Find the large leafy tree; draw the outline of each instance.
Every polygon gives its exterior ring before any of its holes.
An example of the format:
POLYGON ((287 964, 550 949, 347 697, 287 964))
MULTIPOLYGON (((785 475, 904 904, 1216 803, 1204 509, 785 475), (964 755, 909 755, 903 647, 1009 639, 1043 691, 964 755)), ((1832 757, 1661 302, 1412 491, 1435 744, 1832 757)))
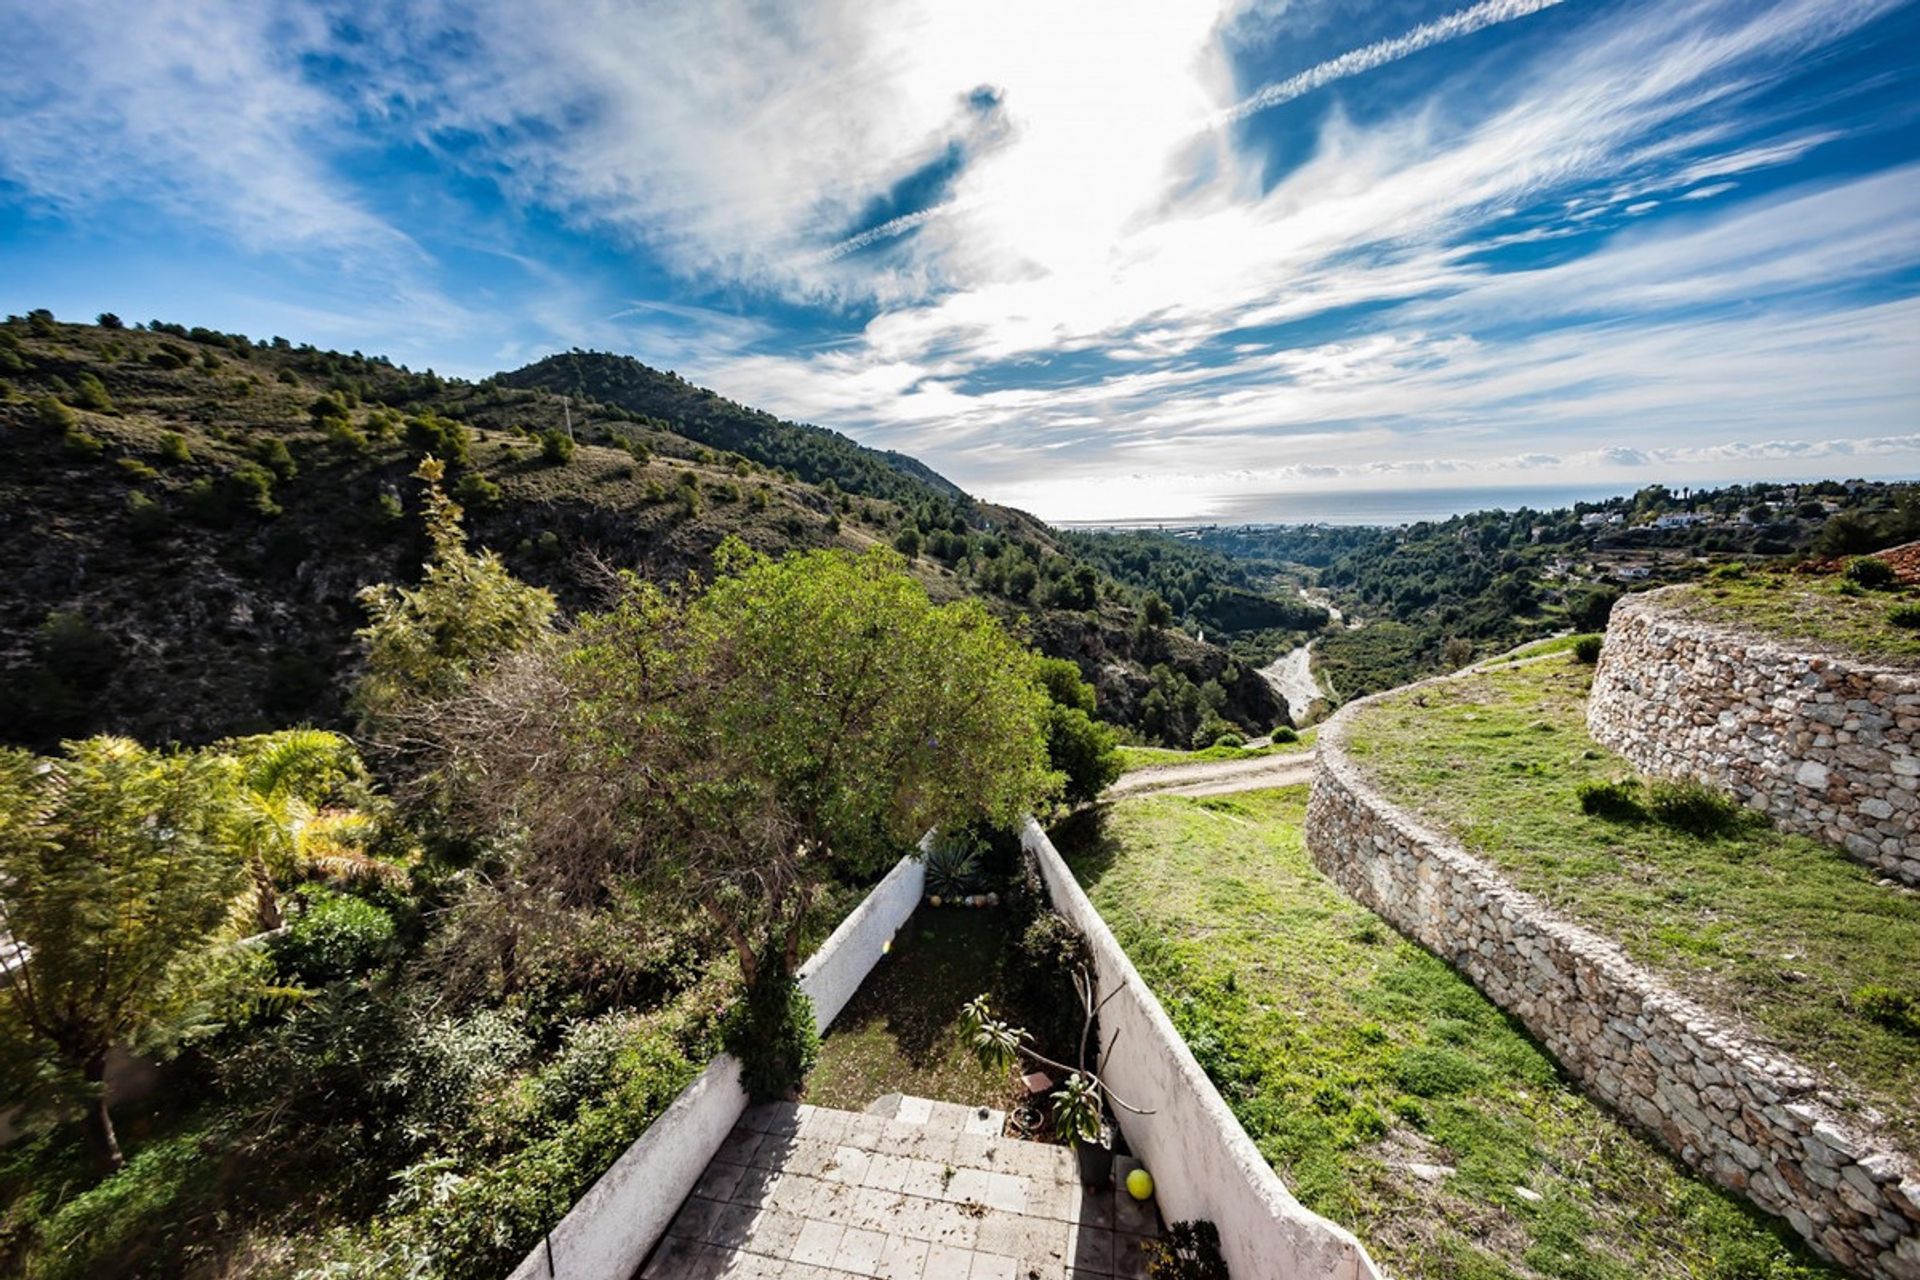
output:
POLYGON ((221 752, 160 753, 125 739, 104 737, 69 743, 66 756, 44 760, 19 750, 0 751, 0 924, 26 958, 0 980, 0 1011, 9 1037, 4 1088, 16 1098, 48 1084, 79 1095, 89 1153, 104 1172, 122 1163, 103 1087, 108 1050, 165 1036, 193 1011, 208 942, 225 927, 246 873, 231 844, 236 763, 221 752))
POLYGON ((482 828, 523 832, 526 850, 514 874, 552 896, 588 900, 624 882, 709 915, 736 950, 749 985, 766 969, 796 971, 806 911, 829 875, 874 873, 930 826, 1012 822, 1059 789, 1045 754, 1048 698, 1035 679, 1032 657, 975 601, 935 605, 892 552, 813 552, 771 561, 734 544, 722 549, 713 585, 665 590, 628 578, 616 606, 502 665, 465 695, 440 703, 426 728, 445 750, 467 816, 482 828))

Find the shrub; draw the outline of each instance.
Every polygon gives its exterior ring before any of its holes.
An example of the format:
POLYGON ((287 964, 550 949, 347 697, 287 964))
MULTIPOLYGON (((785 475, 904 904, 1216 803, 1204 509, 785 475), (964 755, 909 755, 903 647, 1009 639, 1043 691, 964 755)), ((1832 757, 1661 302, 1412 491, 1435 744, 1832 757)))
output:
POLYGON ((1698 837, 1709 838, 1731 833, 1743 824, 1745 813, 1733 797, 1700 783, 1691 781, 1672 782, 1663 781, 1652 784, 1649 808, 1654 818, 1664 826, 1698 837))
POLYGON ((428 453, 450 465, 463 465, 470 461, 471 433, 464 424, 443 418, 430 412, 406 419, 406 438, 410 446, 422 452, 428 453))
POLYGON ((781 1100, 797 1087, 819 1058, 820 1042, 811 1001, 785 969, 783 959, 776 954, 763 959, 758 976, 728 1014, 721 1031, 723 1046, 741 1061, 741 1085, 755 1102, 781 1100))
POLYGON ((54 395, 44 395, 37 400, 35 406, 36 415, 41 425, 49 430, 65 432, 77 428, 79 424, 78 415, 54 395))
POLYGON ((102 312, 96 317, 96 322, 102 329, 121 330, 124 326, 123 321, 117 314, 110 312, 102 312))
POLYGON ((1849 581, 1870 589, 1878 589, 1892 585, 1895 580, 1894 570, 1887 561, 1873 556, 1858 556, 1849 561, 1845 571, 1846 577, 1849 581))
POLYGON ((1229 1272, 1221 1252, 1218 1230, 1211 1221, 1195 1220, 1174 1223, 1163 1238, 1151 1241, 1146 1247, 1146 1272, 1150 1280, 1228 1280, 1229 1272))
POLYGON ((298 474, 298 468, 284 440, 274 437, 267 437, 256 440, 251 451, 256 460, 271 470, 279 480, 289 480, 298 474))
POLYGON ((1282 724, 1276 726, 1271 733, 1270 740, 1276 744, 1291 744, 1299 741, 1299 734, 1291 725, 1282 724))
POLYGON ((1897 628, 1920 630, 1920 602, 1894 605, 1888 612, 1889 623, 1897 628))
POLYGON ((103 441, 76 425, 65 432, 62 438, 63 445, 68 452, 84 460, 97 460, 103 456, 105 448, 103 441))
POLYGON ((146 494, 136 490, 129 493, 127 501, 127 511, 130 527, 135 534, 145 539, 166 533, 171 523, 167 510, 146 494))
POLYGON ((96 375, 90 372, 83 372, 77 377, 74 390, 74 403, 77 407, 100 413, 114 413, 114 404, 104 385, 96 375))
POLYGON ((1648 816, 1641 797, 1641 790, 1637 780, 1626 779, 1601 782, 1587 782, 1580 785, 1578 793, 1582 813, 1612 821, 1640 821, 1648 816))
POLYGON ((1576 636, 1572 651, 1575 662, 1591 666, 1596 663, 1600 655, 1604 641, 1603 636, 1594 634, 1576 636))
POLYGON ((161 459, 170 464, 186 464, 192 462, 192 454, 184 435, 179 432, 167 432, 161 438, 159 452, 161 459))
POLYGON ((1852 997, 1854 1005, 1864 1016, 1902 1035, 1920 1037, 1920 1001, 1906 993, 1881 985, 1867 985, 1856 990, 1852 997))
POLYGON ((485 510, 498 504, 503 496, 500 486, 478 471, 465 471, 452 490, 454 499, 464 507, 475 510, 485 510))
POLYGON ((217 1196, 220 1164, 206 1155, 203 1133, 193 1131, 154 1142, 135 1153, 121 1170, 65 1201, 44 1223, 31 1272, 36 1280, 89 1280, 94 1276, 145 1274, 177 1250, 196 1219, 204 1222, 217 1196))
POLYGON ((1393 1060, 1392 1071, 1400 1086, 1408 1093, 1423 1097, 1439 1097, 1463 1092, 1477 1086, 1485 1075, 1474 1061, 1456 1050, 1440 1046, 1422 1045, 1405 1049, 1393 1060))
POLYGON ((281 368, 276 376, 278 381, 288 385, 298 385, 300 380, 298 375, 292 368, 281 368))
POLYGON ((134 481, 145 481, 157 478, 158 472, 142 460, 128 456, 123 456, 116 459, 116 467, 134 481))
MULTIPOLYGON (((1086 1013, 1072 982, 1076 969, 1091 965, 1091 952, 1085 937, 1057 912, 1046 906, 1045 889, 1036 882, 1027 883, 1024 876, 1021 891, 1037 910, 1017 941, 1013 998, 1028 1013, 1027 1026, 1042 1046, 1051 1046, 1055 1055, 1069 1061, 1078 1050, 1086 1013)), ((1098 1035, 1089 1038, 1090 1044, 1098 1041, 1098 1035)))
POLYGON ((297 912, 284 932, 272 938, 268 950, 281 973, 308 985, 320 985, 359 975, 376 966, 391 953, 395 936, 394 920, 386 911, 360 898, 323 889, 302 890, 304 909, 297 912))
POLYGON ((894 541, 894 548, 909 560, 915 559, 919 554, 921 547, 921 537, 917 529, 908 527, 899 534, 894 541))
POLYGON ((1215 747, 1240 748, 1245 746, 1245 737, 1239 733, 1230 731, 1217 736, 1212 744, 1215 747))
POLYGON ((543 460, 551 464, 564 465, 570 462, 574 455, 576 448, 575 440, 562 432, 549 430, 541 435, 541 453, 543 460))
POLYGON ((171 370, 178 369, 184 366, 186 362, 172 351, 163 349, 152 353, 147 357, 147 363, 154 368, 162 370, 171 370))

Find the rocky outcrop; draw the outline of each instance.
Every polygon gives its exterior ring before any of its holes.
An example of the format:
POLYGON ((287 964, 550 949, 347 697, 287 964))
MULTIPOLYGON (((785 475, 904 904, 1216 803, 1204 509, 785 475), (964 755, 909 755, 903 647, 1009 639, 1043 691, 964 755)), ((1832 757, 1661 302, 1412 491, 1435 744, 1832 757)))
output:
POLYGON ((1834 843, 1870 867, 1911 884, 1920 884, 1920 671, 1798 649, 1785 642, 1686 616, 1675 608, 1672 589, 1623 599, 1613 611, 1588 704, 1588 725, 1593 737, 1651 774, 1693 779, 1731 791, 1784 829, 1834 843))
POLYGON ((1518 890, 1450 837, 1419 822, 1380 793, 1344 750, 1348 729, 1373 698, 1351 705, 1322 728, 1305 836, 1314 860, 1336 882, 1415 941, 1449 962, 1526 1028, 1588 1092, 1653 1135, 1689 1166, 1783 1218, 1819 1251, 1860 1274, 1891 1280, 1920 1280, 1920 1172, 1909 1155, 1890 1146, 1870 1113, 1844 1112, 1822 1100, 1812 1072, 1751 1039, 1630 960, 1619 947, 1518 890))

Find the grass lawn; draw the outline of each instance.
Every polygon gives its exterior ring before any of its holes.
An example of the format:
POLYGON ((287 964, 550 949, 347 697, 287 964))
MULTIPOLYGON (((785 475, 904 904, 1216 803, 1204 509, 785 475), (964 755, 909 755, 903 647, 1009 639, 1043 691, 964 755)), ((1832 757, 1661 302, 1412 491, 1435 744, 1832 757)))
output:
POLYGON ((1506 657, 1515 660, 1544 656, 1555 653, 1570 652, 1581 638, 1581 634, 1571 634, 1534 642, 1520 647, 1506 657))
POLYGON ((1299 752, 1311 748, 1314 740, 1314 729, 1302 730, 1296 742, 1271 744, 1255 748, 1216 746, 1194 751, 1186 751, 1156 747, 1123 745, 1117 748, 1124 773, 1145 768, 1185 764, 1248 759, 1299 752))
POLYGON ((1305 1204, 1354 1230, 1390 1274, 1438 1280, 1557 1277, 1581 1280, 1637 1280, 1641 1277, 1794 1280, 1835 1275, 1753 1209, 1690 1175, 1564 1082, 1553 1063, 1461 977, 1343 894, 1310 864, 1301 835, 1307 790, 1299 787, 1204 798, 1141 798, 1087 812, 1064 824, 1054 837, 1087 890, 1267 1159, 1305 1204))
POLYGON ((1920 1144, 1920 1038, 1861 1009, 1877 987, 1920 1001, 1920 893, 1877 885, 1874 874, 1822 843, 1778 832, 1755 817, 1733 834, 1703 839, 1652 822, 1624 823, 1582 814, 1577 789, 1582 782, 1629 776, 1632 767, 1588 737, 1582 710, 1592 668, 1549 662, 1462 677, 1448 685, 1391 697, 1364 712, 1351 731, 1352 751, 1390 796, 1453 832, 1467 848, 1501 868, 1515 883, 1620 943, 1635 959, 1661 972, 1709 1007, 1734 1015, 1834 1082, 1882 1107, 1897 1138, 1910 1149, 1920 1144))
POLYGON ((858 1111, 890 1092, 1003 1109, 1024 1098, 1012 1075, 989 1074, 976 1063, 961 1034, 961 1005, 983 992, 993 995, 995 1008, 1018 1023, 1018 1010, 1010 1011, 1002 983, 1012 944, 1006 911, 996 908, 923 907, 898 931, 889 954, 880 961, 830 1029, 823 1042, 820 1060, 807 1082, 806 1100, 817 1105, 858 1111))
POLYGON ((1843 578, 1755 573, 1712 579, 1679 590, 1664 598, 1696 616, 1767 632, 1785 639, 1803 641, 1896 665, 1920 665, 1920 629, 1895 626, 1889 614, 1898 605, 1920 605, 1920 589, 1852 590, 1843 578))

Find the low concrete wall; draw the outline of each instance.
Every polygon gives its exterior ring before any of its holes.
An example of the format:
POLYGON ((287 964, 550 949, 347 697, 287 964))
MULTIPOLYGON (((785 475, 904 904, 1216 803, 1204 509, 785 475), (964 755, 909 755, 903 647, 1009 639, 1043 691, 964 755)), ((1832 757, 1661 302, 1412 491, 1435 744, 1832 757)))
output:
POLYGON ((1623 599, 1613 610, 1588 704, 1588 727, 1593 736, 1649 773, 1696 780, 1728 790, 1787 830, 1827 840, 1882 873, 1920 886, 1920 671, 1799 649, 1781 640, 1689 617, 1674 608, 1672 588, 1623 599))
POLYGON ((1345 751, 1348 731, 1373 698, 1352 704, 1323 726, 1305 833, 1315 862, 1348 892, 1469 978, 1487 997, 1520 1021, 1591 1094, 1653 1135, 1691 1167, 1785 1219, 1817 1249, 1859 1273, 1894 1280, 1920 1280, 1920 1177, 1912 1160, 1880 1135, 1874 1116, 1847 1117, 1821 1102, 1814 1074, 1744 1036, 1631 961, 1620 948, 1511 886, 1496 870, 1384 798, 1345 751))
MULTIPOLYGON (((547 1234, 511 1274, 508 1280, 620 1280, 635 1273, 749 1103, 739 1081, 739 1062, 724 1054, 717 1056, 547 1234)), ((801 969, 800 983, 814 1003, 818 1026, 825 1031, 884 953, 882 948, 918 906, 924 882, 924 862, 916 855, 898 863, 801 969)))
POLYGON ((1153 1111, 1149 1116, 1120 1112, 1117 1119, 1130 1147, 1152 1174, 1161 1211, 1168 1220, 1207 1219, 1219 1228, 1223 1252, 1234 1276, 1267 1280, 1361 1280, 1381 1275, 1355 1236, 1301 1206, 1258 1152, 1039 825, 1030 819, 1021 837, 1024 846, 1035 859, 1056 910, 1085 935, 1092 949, 1101 997, 1113 996, 1101 1011, 1102 1038, 1115 1046, 1100 1068, 1116 1092, 1132 1104, 1153 1111))

